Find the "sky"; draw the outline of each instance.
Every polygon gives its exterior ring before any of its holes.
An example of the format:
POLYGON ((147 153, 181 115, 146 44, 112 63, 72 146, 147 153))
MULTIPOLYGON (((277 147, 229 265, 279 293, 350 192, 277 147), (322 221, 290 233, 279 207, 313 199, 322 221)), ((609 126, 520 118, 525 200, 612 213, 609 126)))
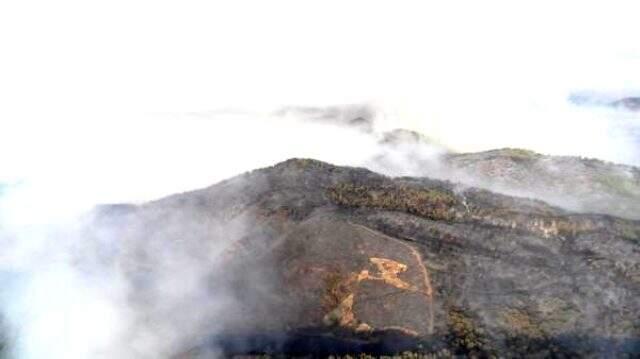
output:
POLYGON ((640 165, 637 134, 640 127, 638 115, 572 106, 566 99, 574 92, 587 91, 634 95, 640 90, 639 5, 634 1, 482 1, 425 2, 421 1, 179 1, 6 1, 0 2, 0 181, 29 189, 29 196, 40 202, 44 193, 59 192, 64 199, 73 194, 82 202, 140 201, 209 184, 244 171, 293 157, 312 156, 337 163, 358 165, 372 145, 370 140, 289 122, 277 122, 267 114, 281 106, 368 103, 380 108, 379 131, 400 127, 417 130, 457 151, 476 151, 502 147, 523 147, 550 154, 594 157, 621 163, 640 165))

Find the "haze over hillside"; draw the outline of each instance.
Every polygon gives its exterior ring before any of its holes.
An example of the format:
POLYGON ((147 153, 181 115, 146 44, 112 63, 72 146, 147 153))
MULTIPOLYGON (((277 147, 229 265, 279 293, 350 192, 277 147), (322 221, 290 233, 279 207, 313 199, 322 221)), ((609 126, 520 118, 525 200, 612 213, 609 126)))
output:
MULTIPOLYGON (((391 354, 406 350, 443 357, 454 355, 555 356, 610 356, 640 354, 638 319, 640 222, 596 214, 579 215, 536 201, 516 198, 427 178, 388 178, 362 168, 340 167, 309 159, 294 159, 238 176, 204 189, 175 195, 140 205, 112 205, 97 207, 76 225, 45 234, 61 240, 41 254, 59 261, 41 263, 42 268, 21 285, 6 279, 3 284, 16 301, 8 313, 9 332, 20 340, 6 344, 26 356, 41 356, 39 343, 50 343, 46 350, 85 350, 78 353, 110 357, 213 357, 248 353, 325 355, 354 353, 391 354), (104 324, 107 313, 109 326, 98 328, 106 337, 96 338, 90 332, 82 335, 91 340, 79 348, 71 343, 50 341, 47 329, 63 324, 77 336, 94 320, 104 324), (46 291, 44 284, 64 287, 68 293, 46 291)), ((23 233, 2 233, 3 241, 22 238, 23 233)))
MULTIPOLYGON (((175 131, 171 122, 148 123, 164 133, 156 144, 172 143, 169 139, 193 134, 191 147, 171 148, 144 172, 110 172, 113 165, 102 161, 80 171, 84 185, 52 181, 41 187, 27 181, 7 182, 0 194, 2 269, 5 351, 21 357, 64 356, 144 357, 205 356, 250 353, 393 353, 404 350, 441 355, 575 355, 614 355, 638 352, 637 329, 632 323, 636 295, 640 170, 636 167, 580 157, 544 155, 524 149, 508 148, 462 154, 426 134, 400 128, 388 128, 384 111, 366 104, 327 107, 288 107, 265 117, 239 112, 227 115, 225 132, 216 133, 215 114, 190 118, 200 131, 175 131), (297 152, 344 163, 355 163, 388 176, 414 176, 394 179, 365 170, 308 160, 294 160, 226 180, 235 173, 297 152), (208 189, 178 194, 152 202, 141 200, 173 190, 178 192, 224 180, 208 189), (92 207, 94 203, 134 195, 141 199, 133 203, 92 207), (233 156, 231 162, 207 162, 208 154, 233 156), (63 340, 49 337, 50 331, 61 331, 63 340), (242 153, 260 144, 263 151, 242 153), (165 177, 169 168, 180 176, 165 177), (184 164, 167 167, 181 158, 184 164), (107 187, 95 186, 108 178, 107 187)), ((133 152, 132 165, 146 159, 133 152)))
POLYGON ((365 0, 306 2, 291 0, 187 1, 113 0, 107 2, 25 0, 0 2, 0 356, 22 359, 225 357, 234 354, 396 354, 404 349, 430 357, 638 357, 638 221, 640 217, 640 48, 638 44, 640 3, 625 0, 508 2, 499 0, 438 2, 365 0))

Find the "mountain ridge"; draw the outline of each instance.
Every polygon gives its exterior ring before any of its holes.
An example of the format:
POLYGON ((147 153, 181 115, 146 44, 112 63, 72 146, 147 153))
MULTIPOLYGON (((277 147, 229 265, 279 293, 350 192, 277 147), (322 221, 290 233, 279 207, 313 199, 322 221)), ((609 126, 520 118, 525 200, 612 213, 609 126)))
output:
MULTIPOLYGON (((193 250, 207 268, 203 285, 218 288, 208 295, 223 293, 236 299, 220 313, 204 322, 201 331, 212 336, 203 344, 191 337, 171 352, 196 356, 214 349, 226 354, 272 353, 298 354, 305 353, 343 354, 359 352, 386 354, 409 350, 446 357, 453 355, 629 355, 640 352, 637 298, 640 291, 640 222, 602 214, 578 214, 535 200, 511 197, 429 178, 387 177, 362 168, 343 167, 308 159, 291 159, 272 166, 247 173, 206 188, 172 196, 121 211, 98 214, 96 218, 116 230, 121 245, 136 254, 136 266, 125 270, 134 282, 139 281, 139 268, 150 268, 143 278, 163 278, 161 268, 172 265, 153 257, 154 249, 170 247, 175 251, 193 250), (212 257, 205 254, 210 246, 225 248, 212 257), (224 318, 224 325, 208 327, 224 318)), ((154 285, 142 280, 132 298, 153 298, 154 285)))

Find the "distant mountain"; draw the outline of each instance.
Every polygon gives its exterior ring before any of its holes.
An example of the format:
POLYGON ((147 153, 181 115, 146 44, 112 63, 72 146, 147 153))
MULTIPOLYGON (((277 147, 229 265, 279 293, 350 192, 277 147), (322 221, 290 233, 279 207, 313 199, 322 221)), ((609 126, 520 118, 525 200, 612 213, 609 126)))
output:
POLYGON ((610 105, 614 107, 619 108, 625 109, 631 111, 640 111, 640 97, 626 97, 628 98, 624 98, 611 102, 610 105))
POLYGON ((371 106, 364 104, 353 104, 351 105, 325 106, 323 107, 299 106, 285 107, 275 112, 275 115, 286 117, 289 116, 308 121, 312 121, 320 123, 328 123, 355 128, 370 133, 373 129, 374 119, 377 111, 371 106))
POLYGON ((640 111, 640 97, 636 96, 619 96, 608 94, 586 92, 584 93, 579 93, 571 94, 568 99, 571 103, 580 106, 593 106, 608 107, 628 111, 640 111))
POLYGON ((486 152, 448 155, 444 160, 448 167, 447 178, 508 194, 540 199, 557 206, 577 211, 609 214, 632 219, 640 219, 640 169, 631 166, 619 165, 598 160, 574 157, 548 156, 538 154, 531 151, 516 149, 500 149, 486 152))
POLYGON ((640 219, 640 169, 636 167, 616 164, 599 160, 567 156, 551 156, 539 154, 528 150, 507 148, 473 153, 458 153, 451 151, 422 135, 413 131, 397 130, 384 134, 380 142, 386 151, 376 156, 370 163, 371 167, 383 171, 388 168, 391 173, 409 169, 410 175, 423 176, 440 179, 510 195, 540 199, 553 205, 574 211, 608 214, 631 219, 640 219))
MULTIPOLYGON (((482 357, 565 357, 640 356, 640 222, 605 215, 573 213, 538 201, 506 196, 426 178, 389 178, 361 168, 340 167, 314 160, 293 159, 268 168, 257 170, 197 191, 180 194, 138 206, 101 207, 90 216, 85 231, 86 238, 108 238, 95 250, 106 264, 114 262, 132 289, 128 298, 140 321, 185 337, 168 354, 183 358, 198 357, 214 352, 220 354, 388 354, 409 351, 443 357, 458 355, 482 357), (191 259, 185 265, 181 252, 191 259)), ((481 154, 452 156, 447 160, 457 169, 498 177, 526 188, 532 182, 526 177, 548 162, 565 167, 548 181, 564 176, 565 187, 581 192, 582 181, 591 181, 590 175, 579 177, 575 173, 594 173, 610 165, 573 159, 551 159, 525 151, 504 150, 481 154)), ((547 178, 546 172, 536 174, 539 181, 547 178)))

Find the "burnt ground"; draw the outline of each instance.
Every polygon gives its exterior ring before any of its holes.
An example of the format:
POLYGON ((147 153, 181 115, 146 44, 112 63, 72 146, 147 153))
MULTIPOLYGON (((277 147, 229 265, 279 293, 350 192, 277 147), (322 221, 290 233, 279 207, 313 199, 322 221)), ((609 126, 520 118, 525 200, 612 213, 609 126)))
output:
MULTIPOLYGON (((226 249, 216 260, 219 264, 212 273, 218 291, 222 286, 234 296, 233 318, 210 334, 195 338, 175 354, 180 357, 202 357, 209 353, 226 354, 317 355, 367 353, 379 355, 409 351, 445 357, 450 355, 567 357, 584 356, 640 356, 640 222, 605 215, 572 213, 535 200, 511 197, 425 178, 388 178, 363 169, 336 166, 312 160, 294 159, 195 191, 138 206, 103 207, 93 215, 91 231, 102 226, 114 227, 135 255, 136 269, 152 259, 145 252, 156 243, 172 242, 177 235, 170 230, 175 223, 188 224, 189 232, 179 231, 183 243, 227 243, 226 249), (223 240, 218 232, 221 225, 225 228, 223 240)), ((135 268, 129 270, 131 281, 145 283, 135 268)), ((137 296, 144 299, 147 286, 141 284, 137 296)))

